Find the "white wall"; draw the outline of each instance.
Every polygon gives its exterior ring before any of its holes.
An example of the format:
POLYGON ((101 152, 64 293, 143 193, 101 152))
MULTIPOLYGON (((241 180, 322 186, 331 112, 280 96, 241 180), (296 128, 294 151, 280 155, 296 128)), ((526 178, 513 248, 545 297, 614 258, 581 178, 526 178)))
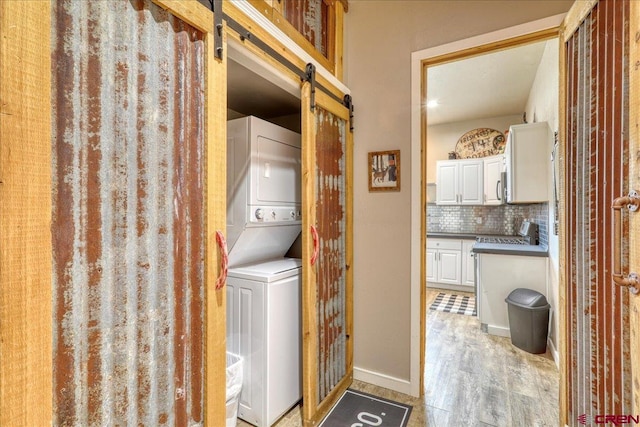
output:
MULTIPOLYGON (((539 122, 547 121, 553 133, 559 130, 559 75, 558 71, 559 57, 559 40, 551 40, 546 43, 545 49, 526 105, 527 120, 539 122)), ((550 198, 549 209, 549 272, 547 297, 552 307, 551 316, 550 338, 557 363, 557 339, 559 328, 559 319, 557 315, 557 305, 559 301, 559 267, 558 236, 553 233, 553 227, 555 211, 553 200, 553 173, 551 161, 549 164, 549 194, 550 198)), ((554 142, 551 139, 547 148, 550 160, 554 142)))
POLYGON ((350 89, 355 103, 354 165, 354 360, 356 375, 369 381, 409 393, 411 349, 411 188, 421 182, 411 182, 411 52, 417 51, 566 12, 573 0, 527 1, 510 0, 498 1, 455 1, 351 0, 345 19, 345 82, 350 89), (401 149, 401 192, 368 193, 367 152, 392 149, 401 149))
POLYGON ((489 128, 497 130, 504 133, 508 129, 510 125, 522 123, 522 114, 516 114, 505 116, 472 120, 429 126, 427 129, 427 183, 432 183, 436 181, 436 162, 439 160, 444 160, 448 159, 448 153, 455 150, 458 139, 467 132, 479 128, 489 128))

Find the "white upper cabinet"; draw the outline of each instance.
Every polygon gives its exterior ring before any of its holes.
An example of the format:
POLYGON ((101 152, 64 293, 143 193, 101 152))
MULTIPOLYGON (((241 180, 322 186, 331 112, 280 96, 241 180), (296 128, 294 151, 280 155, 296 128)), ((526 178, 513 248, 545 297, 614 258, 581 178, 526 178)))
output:
POLYGON ((463 160, 459 160, 437 161, 437 198, 436 203, 440 205, 482 205, 484 193, 483 178, 483 163, 482 159, 467 159, 463 160))
POLYGON ((504 203, 504 190, 503 173, 505 169, 505 156, 501 154, 484 158, 484 205, 499 205, 504 203))
POLYGON ((458 204, 459 194, 459 168, 456 161, 437 161, 437 185, 436 189, 437 193, 436 200, 437 204, 444 205, 454 205, 458 204))
POLYGON ((545 202, 549 200, 547 187, 548 171, 550 160, 551 132, 546 122, 528 124, 514 125, 510 127, 505 151, 506 159, 507 187, 507 203, 528 203, 545 202))
POLYGON ((473 159, 469 160, 460 160, 460 204, 467 205, 474 205, 483 204, 483 161, 480 159, 473 159))

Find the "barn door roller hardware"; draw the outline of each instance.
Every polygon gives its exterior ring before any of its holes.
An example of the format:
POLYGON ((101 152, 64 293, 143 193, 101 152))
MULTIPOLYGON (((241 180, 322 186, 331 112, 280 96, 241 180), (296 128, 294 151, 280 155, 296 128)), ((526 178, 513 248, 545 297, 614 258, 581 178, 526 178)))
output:
MULTIPOLYGON (((228 15, 224 14, 222 7, 223 0, 209 0, 214 14, 214 48, 215 54, 218 59, 222 59, 223 49, 222 45, 223 25, 222 21, 225 20, 227 28, 237 33, 242 42, 249 42, 263 51, 272 58, 300 77, 302 81, 309 81, 312 87, 311 96, 311 110, 315 110, 315 89, 318 88, 330 97, 343 104, 349 108, 345 103, 345 101, 321 84, 316 81, 316 66, 309 62, 303 70, 286 58, 270 45, 262 40, 228 15)), ((353 108, 350 106, 350 115, 353 116, 353 108)), ((351 116, 350 122, 352 131, 353 129, 351 116)))
POLYGON ((316 69, 315 64, 309 63, 306 65, 305 74, 303 80, 309 82, 311 87, 310 96, 310 110, 314 112, 315 106, 315 101, 316 79, 315 80, 316 73, 316 69))
POLYGON ((626 196, 619 197, 614 200, 612 205, 614 222, 613 226, 614 230, 613 255, 613 264, 612 280, 618 285, 628 287, 631 293, 636 294, 640 293, 640 277, 635 273, 631 273, 625 277, 622 272, 621 250, 622 232, 621 209, 626 206, 629 212, 636 212, 640 206, 640 197, 634 189, 626 196))
POLYGON ((223 36, 222 38, 223 30, 223 22, 222 0, 210 0, 214 17, 214 47, 215 57, 221 60, 223 56, 223 36))
POLYGON ((351 95, 347 94, 346 94, 343 99, 343 103, 345 106, 349 111, 349 123, 350 131, 353 132, 354 128, 353 121, 354 115, 353 111, 354 113, 353 101, 351 95))

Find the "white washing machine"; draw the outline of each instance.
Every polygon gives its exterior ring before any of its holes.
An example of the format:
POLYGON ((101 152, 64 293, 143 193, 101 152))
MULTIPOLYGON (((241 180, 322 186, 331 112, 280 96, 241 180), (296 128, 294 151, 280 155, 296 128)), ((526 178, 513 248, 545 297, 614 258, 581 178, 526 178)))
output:
POLYGON ((301 259, 282 258, 237 267, 229 270, 227 284, 227 350, 240 355, 244 358, 244 376, 238 411, 238 417, 258 427, 270 426, 298 402, 302 396, 301 307, 301 259))

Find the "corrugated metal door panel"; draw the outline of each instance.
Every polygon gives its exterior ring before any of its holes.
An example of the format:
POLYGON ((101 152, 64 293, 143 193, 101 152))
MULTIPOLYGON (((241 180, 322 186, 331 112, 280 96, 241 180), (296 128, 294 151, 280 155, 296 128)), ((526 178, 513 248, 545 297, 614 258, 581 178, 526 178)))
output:
POLYGON ((321 53, 326 57, 328 54, 328 15, 329 13, 328 6, 325 0, 285 0, 283 4, 283 14, 286 20, 299 32, 321 53))
POLYGON ((204 35, 148 1, 83 2, 64 0, 51 3, 54 24, 52 29, 53 69, 53 152, 54 384, 55 425, 160 424, 192 425, 203 422, 203 353, 204 215, 203 174, 204 126, 204 35))
POLYGON ((303 218, 303 401, 303 421, 305 425, 316 425, 328 412, 351 382, 353 377, 353 347, 351 337, 353 326, 353 312, 352 275, 350 268, 352 257, 351 228, 352 166, 352 134, 348 128, 349 112, 344 106, 320 91, 315 92, 315 108, 311 109, 311 88, 309 82, 304 82, 302 91, 303 218))
MULTIPOLYGON (((576 423, 578 415, 627 414, 630 409, 631 386, 630 373, 628 291, 615 286, 611 280, 612 246, 612 217, 610 207, 613 199, 627 191, 628 161, 628 72, 627 68, 628 46, 628 1, 609 0, 599 2, 567 43, 567 156, 569 191, 567 207, 568 229, 568 296, 569 335, 567 345, 569 365, 569 419, 576 423)), ((628 253, 623 253, 625 266, 628 261, 628 253)))
POLYGON ((317 264, 318 343, 318 359, 319 363, 318 394, 321 402, 346 374, 346 261, 346 172, 345 165, 346 143, 346 122, 320 107, 316 107, 316 127, 317 131, 316 144, 316 214, 319 239, 319 254, 317 264))

